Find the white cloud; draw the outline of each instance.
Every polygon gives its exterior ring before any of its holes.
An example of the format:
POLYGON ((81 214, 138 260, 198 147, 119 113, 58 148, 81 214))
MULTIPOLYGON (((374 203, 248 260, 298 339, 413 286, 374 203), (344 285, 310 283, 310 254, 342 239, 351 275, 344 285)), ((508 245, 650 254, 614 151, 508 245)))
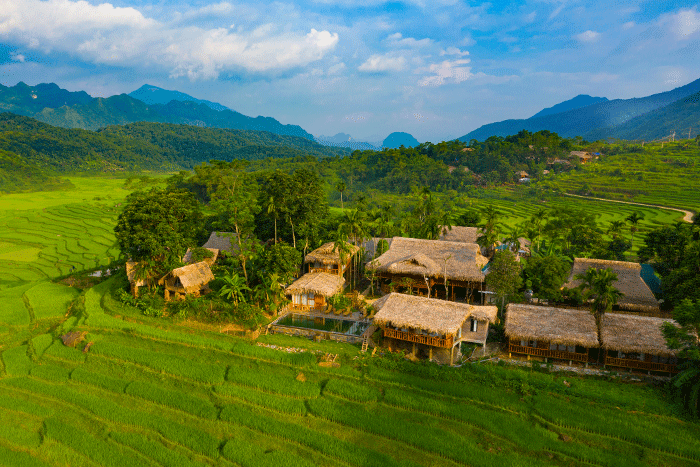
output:
POLYGON ((668 19, 670 30, 674 33, 677 38, 685 38, 697 32, 700 28, 700 14, 695 7, 694 9, 682 10, 674 15, 670 15, 668 19))
POLYGON ((426 47, 432 43, 431 39, 427 38, 422 39, 418 40, 414 38, 410 37, 404 38, 401 33, 397 32, 388 36, 387 39, 388 44, 393 47, 402 47, 415 48, 426 47))
POLYGON ((600 33, 590 30, 585 31, 585 32, 578 34, 574 36, 578 41, 582 42, 591 43, 597 41, 600 35, 600 33))
POLYGON ((469 51, 462 51, 458 48, 453 46, 450 46, 440 52, 440 56, 449 55, 454 55, 462 57, 465 56, 469 55, 469 51))
POLYGON ((371 56, 362 64, 358 68, 359 71, 368 72, 379 72, 402 71, 405 67, 406 61, 403 56, 388 53, 383 55, 375 54, 371 56))
POLYGON ((452 61, 446 60, 438 64, 430 64, 429 71, 433 76, 426 76, 418 82, 419 86, 440 86, 444 84, 455 84, 463 82, 472 77, 471 67, 463 66, 471 62, 469 59, 460 59, 452 61))
POLYGON ((12 52, 11 54, 11 58, 12 60, 17 62, 24 63, 26 59, 26 57, 22 54, 16 52, 12 52))
POLYGON ((341 73, 346 67, 345 63, 341 62, 329 67, 326 74, 331 75, 336 75, 341 73))
MULTIPOLYGON (((221 28, 207 29, 195 26, 168 24, 145 16, 136 9, 115 7, 108 3, 92 5, 84 1, 60 0, 0 0, 0 39, 14 41, 47 52, 60 52, 76 55, 89 62, 126 66, 158 66, 169 70, 172 77, 186 76, 191 79, 216 78, 221 72, 243 70, 260 73, 282 71, 305 65, 320 59, 337 45, 339 34, 312 29, 307 33, 287 30, 279 31, 277 26, 269 23, 261 25, 251 32, 221 28)), ((231 10, 231 5, 226 2, 199 9, 199 13, 214 14, 231 10)))
POLYGON ((537 13, 538 12, 534 11, 524 16, 526 17, 523 18, 523 19, 525 23, 531 23, 536 19, 537 13))
POLYGON ((633 21, 630 21, 623 24, 622 27, 623 30, 627 30, 632 28, 637 24, 633 21))

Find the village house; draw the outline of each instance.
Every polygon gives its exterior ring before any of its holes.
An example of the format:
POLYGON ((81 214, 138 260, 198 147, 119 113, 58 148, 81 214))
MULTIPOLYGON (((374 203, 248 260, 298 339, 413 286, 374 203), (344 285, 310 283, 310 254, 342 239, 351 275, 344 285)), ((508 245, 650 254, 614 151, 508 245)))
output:
POLYGON ((482 270, 489 261, 482 254, 478 244, 394 237, 389 250, 376 259, 367 263, 366 269, 375 272, 382 290, 387 293, 400 290, 413 294, 457 300, 471 301, 475 294, 484 290, 484 274, 482 270))
POLYGON ((529 359, 533 357, 543 358, 546 362, 550 358, 572 362, 578 362, 587 363, 591 357, 591 350, 599 347, 596 322, 594 316, 587 310, 580 310, 529 305, 512 303, 507 306, 505 318, 505 334, 508 339, 508 355, 517 354, 525 355, 529 359))
POLYGON ((348 250, 347 255, 341 262, 340 252, 335 246, 334 242, 329 242, 316 249, 306 255, 304 259, 305 269, 308 272, 324 272, 336 275, 346 275, 346 271, 350 270, 351 261, 353 256, 359 251, 359 247, 346 242, 348 250))
POLYGON ((654 317, 632 315, 628 314, 605 313, 601 320, 601 345, 605 351, 604 365, 608 366, 651 371, 656 371, 673 373, 677 371, 677 352, 668 348, 666 341, 661 330, 662 324, 667 323, 676 324, 673 320, 654 317))
POLYGON ((477 343, 485 346, 489 323, 495 323, 497 315, 497 306, 476 306, 436 299, 395 293, 389 293, 372 304, 376 311, 373 323, 382 329, 384 344, 391 350, 401 349, 409 351, 413 356, 445 364, 452 364, 461 357, 460 346, 461 342, 477 343))
POLYGON ((573 158, 574 157, 578 158, 578 159, 581 164, 585 164, 589 162, 593 159, 593 157, 589 152, 583 151, 570 151, 569 156, 573 158))
POLYGON ((569 278, 564 287, 573 288, 581 284, 582 280, 574 278, 577 274, 585 273, 589 268, 602 269, 610 268, 619 278, 613 284, 623 295, 613 309, 626 310, 639 313, 659 314, 659 304, 650 288, 641 277, 641 265, 637 263, 583 258, 575 258, 569 278))
POLYGON ((198 297, 209 292, 208 283, 215 279, 207 262, 203 261, 177 268, 169 272, 157 282, 164 287, 164 297, 167 302, 170 298, 183 299, 188 295, 192 295, 198 297))
POLYGON ((320 311, 325 310, 328 298, 342 291, 345 285, 345 280, 342 275, 325 272, 310 272, 299 278, 285 289, 285 294, 290 297, 291 303, 289 306, 290 311, 320 311))
POLYGON ((139 288, 142 287, 147 286, 147 280, 142 277, 137 278, 137 276, 140 276, 139 270, 141 263, 132 261, 126 261, 126 272, 130 285, 130 292, 134 298, 138 298, 139 288))
POLYGON ((215 249, 219 251, 219 254, 228 255, 234 254, 238 252, 239 248, 236 242, 238 237, 235 232, 217 232, 215 231, 210 234, 208 241, 201 247, 209 249, 215 249))
MULTIPOLYGON (((202 261, 206 262, 210 266, 218 260, 219 250, 214 248, 206 248, 202 247, 211 253, 211 256, 200 259, 202 261)), ((194 254, 195 249, 188 248, 188 249, 182 259, 182 262, 186 264, 190 264, 198 262, 194 254)))

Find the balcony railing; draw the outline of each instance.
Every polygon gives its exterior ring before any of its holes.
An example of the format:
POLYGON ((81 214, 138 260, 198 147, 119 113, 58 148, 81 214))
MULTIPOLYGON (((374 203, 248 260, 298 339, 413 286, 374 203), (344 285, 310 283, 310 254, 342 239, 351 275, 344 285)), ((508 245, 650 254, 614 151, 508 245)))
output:
POLYGON ((453 340, 452 336, 448 336, 448 338, 440 338, 404 332, 403 331, 385 328, 384 331, 384 337, 392 338, 427 345, 437 347, 451 348, 453 344, 453 340))
POLYGON ((313 305, 308 305, 296 304, 292 303, 287 306, 289 311, 301 312, 318 311, 323 311, 326 309, 326 305, 319 306, 313 305))
POLYGON ((339 275, 339 269, 335 268, 331 269, 310 267, 309 269, 309 273, 323 272, 334 275, 339 275))
POLYGON ((508 351, 514 353, 518 353, 542 357, 546 357, 564 360, 568 360, 580 362, 588 362, 588 354, 578 353, 558 350, 554 350, 538 348, 509 344, 508 351))
POLYGON ((677 365, 673 364, 642 361, 633 359, 615 358, 606 356, 605 360, 605 364, 611 366, 623 367, 627 368, 652 371, 668 372, 673 373, 678 372, 677 365))

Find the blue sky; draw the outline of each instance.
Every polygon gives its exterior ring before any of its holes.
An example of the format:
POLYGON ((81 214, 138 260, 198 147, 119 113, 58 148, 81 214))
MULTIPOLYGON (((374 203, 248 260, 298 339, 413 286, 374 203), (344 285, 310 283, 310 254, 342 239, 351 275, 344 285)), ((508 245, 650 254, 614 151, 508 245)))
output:
POLYGON ((332 0, 252 2, 238 1, 115 0, 111 2, 63 0, 0 0, 0 82, 4 84, 54 82, 68 90, 84 90, 97 97, 129 92, 147 83, 221 103, 244 114, 272 116, 284 123, 296 123, 315 135, 345 132, 359 139, 378 141, 394 131, 408 131, 420 141, 437 141, 459 137, 485 123, 511 118, 527 118, 538 111, 579 94, 619 98, 639 97, 668 90, 700 78, 700 4, 686 1, 648 1, 526 0, 518 2, 473 2, 454 0, 332 0))

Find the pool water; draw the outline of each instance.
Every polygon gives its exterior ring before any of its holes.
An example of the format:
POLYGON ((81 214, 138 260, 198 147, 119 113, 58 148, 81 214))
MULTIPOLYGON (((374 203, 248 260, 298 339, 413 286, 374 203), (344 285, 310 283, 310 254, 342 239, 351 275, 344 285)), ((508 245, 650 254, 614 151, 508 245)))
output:
POLYGON ((309 316, 297 314, 289 314, 276 321, 277 325, 310 329, 360 336, 369 325, 368 323, 334 318, 309 316))

